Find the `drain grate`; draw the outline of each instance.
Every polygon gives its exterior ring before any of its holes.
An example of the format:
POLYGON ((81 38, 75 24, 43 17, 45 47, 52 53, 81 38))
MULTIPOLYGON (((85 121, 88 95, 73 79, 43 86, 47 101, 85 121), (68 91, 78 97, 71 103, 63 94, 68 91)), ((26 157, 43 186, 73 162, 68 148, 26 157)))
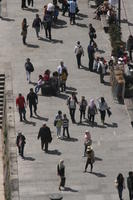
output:
POLYGON ((0 74, 0 128, 2 128, 3 116, 4 102, 4 93, 5 79, 5 74, 0 74))

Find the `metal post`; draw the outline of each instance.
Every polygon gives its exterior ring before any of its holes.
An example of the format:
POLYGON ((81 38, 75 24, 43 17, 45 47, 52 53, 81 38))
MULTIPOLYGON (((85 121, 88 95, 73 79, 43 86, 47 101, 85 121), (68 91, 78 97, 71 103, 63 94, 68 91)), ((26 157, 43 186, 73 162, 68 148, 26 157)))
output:
POLYGON ((118 0, 118 22, 120 28, 121 20, 121 0, 118 0))

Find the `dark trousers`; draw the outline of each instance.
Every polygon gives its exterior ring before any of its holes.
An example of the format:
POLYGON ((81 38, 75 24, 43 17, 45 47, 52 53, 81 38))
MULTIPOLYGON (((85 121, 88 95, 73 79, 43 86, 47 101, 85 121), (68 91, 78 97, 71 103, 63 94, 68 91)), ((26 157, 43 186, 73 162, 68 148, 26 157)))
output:
POLYGON ((89 114, 89 118, 88 116, 89 120, 89 122, 90 122, 94 123, 94 119, 95 115, 93 115, 89 114))
POLYGON ((63 11, 62 15, 66 15, 65 14, 68 10, 68 4, 62 4, 62 13, 63 11))
POLYGON ((25 8, 26 6, 26 0, 22 0, 21 3, 21 8, 25 8))
POLYGON ((37 104, 29 104, 30 114, 31 117, 33 115, 32 108, 33 107, 34 108, 34 112, 36 115, 37 108, 37 104))
POLYGON ((93 70, 93 66, 94 58, 93 57, 89 57, 89 70, 92 71, 93 70))
POLYGON ((100 83, 104 83, 104 74, 100 73, 100 83))
POLYGON ((130 188, 129 190, 129 199, 132 200, 133 200, 133 192, 130 188))
POLYGON ((22 37, 23 43, 24 44, 26 44, 26 36, 24 36, 22 37))
POLYGON ((85 110, 80 110, 80 122, 82 122, 82 115, 85 120, 85 110))
POLYGON ((130 49, 129 51, 129 55, 131 62, 132 60, 132 51, 133 49, 130 49))
POLYGON ((48 142, 45 142, 45 141, 41 139, 41 150, 42 148, 42 151, 45 144, 45 149, 44 149, 47 153, 48 149, 48 142))
POLYGON ((93 168, 93 163, 89 161, 91 160, 88 158, 87 159, 85 167, 85 171, 86 171, 89 164, 90 164, 91 170, 90 169, 91 173, 93 168))
POLYGON ((62 92, 66 90, 66 81, 65 81, 61 83, 61 90, 62 92))
POLYGON ((65 130, 67 134, 68 139, 69 137, 70 139, 69 131, 68 127, 63 127, 63 136, 65 136, 65 130))
POLYGON ((45 29, 45 34, 47 39, 49 37, 50 41, 51 39, 51 26, 47 26, 45 29), (48 35, 49 35, 50 36, 48 36, 48 35))
POLYGON ((20 145, 22 146, 18 146, 19 155, 22 157, 24 157, 24 145, 20 145))
POLYGON ((22 121, 22 119, 26 120, 25 113, 26 115, 26 112, 25 108, 19 108, 20 121, 22 121))
POLYGON ((76 56, 78 68, 80 68, 81 64, 81 55, 83 54, 77 54, 76 56))
POLYGON ((70 114, 72 122, 75 122, 75 109, 71 108, 70 109, 70 114))
POLYGON ((34 0, 28 0, 28 6, 30 6, 30 4, 33 8, 34 0))
POLYGON ((104 123, 106 114, 106 111, 105 110, 103 111, 100 110, 101 121, 104 123))
POLYGON ((118 191, 119 199, 122 200, 122 198, 123 186, 118 186, 118 191))
POLYGON ((72 23, 75 24, 75 13, 70 13, 70 23, 74 22, 72 23))

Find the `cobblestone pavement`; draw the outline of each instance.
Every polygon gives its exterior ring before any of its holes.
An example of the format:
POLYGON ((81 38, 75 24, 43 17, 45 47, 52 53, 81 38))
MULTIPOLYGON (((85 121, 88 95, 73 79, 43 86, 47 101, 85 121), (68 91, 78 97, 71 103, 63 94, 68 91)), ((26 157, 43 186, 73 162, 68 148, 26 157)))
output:
MULTIPOLYGON (((32 81, 36 83, 38 75, 43 73, 45 69, 49 68, 53 72, 59 64, 60 60, 63 60, 69 71, 68 86, 77 89, 77 94, 79 100, 81 95, 85 95, 88 100, 93 97, 96 99, 101 96, 104 96, 111 108, 113 114, 111 118, 107 118, 107 126, 102 128, 99 115, 96 116, 96 121, 98 125, 92 128, 84 121, 84 125, 70 124, 70 129, 71 141, 57 140, 56 135, 56 131, 53 125, 54 117, 58 110, 61 110, 69 115, 66 103, 66 98, 71 92, 70 90, 59 97, 44 97, 39 94, 38 114, 41 116, 40 119, 35 118, 29 118, 29 111, 27 107, 27 118, 29 123, 25 124, 19 122, 19 117, 14 104, 16 131, 22 130, 27 139, 25 151, 26 160, 21 160, 18 156, 18 165, 20 196, 20 200, 47 200, 50 193, 58 193, 58 184, 59 180, 56 174, 56 165, 61 158, 65 159, 66 171, 66 184, 67 190, 62 192, 65 200, 71 199, 72 200, 118 200, 118 195, 114 185, 114 180, 118 173, 122 172, 126 178, 128 171, 132 170, 133 162, 131 158, 133 153, 133 146, 132 142, 133 136, 127 113, 124 105, 116 104, 113 100, 110 86, 108 86, 109 76, 104 77, 108 84, 104 85, 99 84, 99 76, 86 70, 88 66, 88 61, 86 49, 89 42, 88 31, 88 24, 91 22, 97 30, 97 37, 96 41, 100 50, 97 54, 105 56, 108 60, 110 56, 111 49, 108 35, 103 32, 100 21, 93 20, 94 14, 94 10, 88 7, 88 0, 79 0, 80 14, 76 20, 77 25, 70 26, 68 17, 59 16, 60 22, 62 26, 52 29, 52 37, 54 41, 50 43, 45 40, 38 40, 32 27, 32 22, 36 12, 27 11, 20 9, 20 2, 16 0, 7 0, 7 10, 5 12, 5 20, 0 21, 1 26, 0 41, 2 47, 1 56, 1 65, 12 68, 14 100, 19 92, 26 96, 29 90, 33 85, 26 83, 26 76, 24 68, 24 64, 26 57, 30 58, 35 67, 35 71, 32 76, 32 81), (93 147, 97 158, 94 167, 94 173, 92 174, 83 172, 86 159, 82 157, 84 147, 83 142, 84 132, 86 129, 90 130, 93 142, 93 147), (37 137, 38 131, 43 122, 48 119, 47 124, 52 129, 53 140, 49 147, 51 153, 46 154, 40 150, 40 141, 37 141, 37 137), (77 40, 80 40, 85 50, 85 55, 82 60, 84 68, 77 69, 74 51, 74 47, 77 40), (29 26, 27 42, 29 46, 23 46, 21 39, 21 22, 24 17, 27 18, 29 26)), ((35 8, 38 9, 41 17, 43 13, 43 7, 48 1, 39 0, 35 2, 35 8)), ((76 116, 76 121, 79 122, 79 110, 77 107, 76 116)), ((124 192, 124 199, 128 199, 127 188, 124 192)), ((44 30, 41 30, 41 36, 44 37, 44 30)))

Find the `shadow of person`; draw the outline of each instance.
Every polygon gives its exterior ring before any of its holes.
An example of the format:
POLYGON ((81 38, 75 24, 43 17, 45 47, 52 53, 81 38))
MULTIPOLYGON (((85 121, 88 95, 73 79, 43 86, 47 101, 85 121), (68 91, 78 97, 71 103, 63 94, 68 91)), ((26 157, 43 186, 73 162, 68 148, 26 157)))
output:
POLYGON ((37 82, 34 82, 30 81, 29 84, 31 84, 35 86, 36 84, 37 86, 37 82))
MULTIPOLYGON (((72 95, 72 93, 73 95, 73 91, 66 90, 66 94, 68 94, 72 95)), ((76 95, 77 93, 78 92, 74 92, 76 95)))
POLYGON ((83 65, 82 64, 80 69, 82 69, 86 71, 89 71, 89 68, 83 65))
POLYGON ((24 156, 24 160, 31 161, 35 161, 35 158, 31 157, 24 156))
POLYGON ((56 155, 60 156, 61 154, 62 153, 58 150, 57 149, 53 150, 48 150, 47 154, 56 155))
POLYGON ((36 122, 32 122, 32 121, 25 120, 24 123, 27 124, 31 125, 36 126, 36 122))
POLYGON ((61 139, 68 142, 77 142, 79 140, 76 138, 71 137, 69 138, 65 137, 61 139))
MULTIPOLYGON (((97 172, 91 172, 91 174, 96 175, 97 177, 99 177, 99 178, 105 178, 106 176, 105 174, 102 173, 97 173, 97 172)), ((90 173, 90 172, 89 172, 90 173)))
POLYGON ((88 15, 82 13, 78 13, 77 16, 79 16, 83 18, 88 18, 88 15))
POLYGON ((65 187, 64 190, 64 191, 71 192, 78 192, 78 190, 73 189, 69 187, 65 187))
POLYGON ((89 27, 85 24, 79 23, 74 24, 76 25, 83 28, 87 28, 89 27))
POLYGON ((39 45, 31 44, 27 43, 27 45, 26 43, 27 47, 32 48, 39 48, 39 45))
POLYGON ((65 100, 68 99, 69 96, 61 93, 60 93, 57 95, 55 96, 57 97, 65 100))
POLYGON ((23 10, 28 11, 35 13, 40 11, 39 10, 34 8, 26 8, 23 10))
POLYGON ((14 22, 16 20, 14 19, 13 19, 5 17, 1 17, 1 20, 9 22, 14 22))
POLYGON ((63 44, 63 40, 53 39, 50 41, 53 43, 59 43, 63 44))
POLYGON ((118 126, 118 124, 116 123, 108 124, 110 123, 106 123, 104 124, 111 128, 117 128, 118 126))
POLYGON ((55 25, 58 25, 63 26, 67 24, 67 22, 65 20, 59 19, 57 20, 55 25))
POLYGON ((66 87, 67 90, 76 91, 77 89, 73 87, 69 86, 71 87, 67 86, 66 87))
POLYGON ((104 159, 97 157, 95 157, 95 161, 102 161, 104 159))
POLYGON ((49 119, 44 117, 39 116, 41 115, 35 114, 37 115, 32 117, 35 118, 39 120, 46 121, 50 120, 49 119))
POLYGON ((52 43, 50 42, 52 41, 47 38, 39 37, 39 40, 47 42, 49 42, 52 43))

